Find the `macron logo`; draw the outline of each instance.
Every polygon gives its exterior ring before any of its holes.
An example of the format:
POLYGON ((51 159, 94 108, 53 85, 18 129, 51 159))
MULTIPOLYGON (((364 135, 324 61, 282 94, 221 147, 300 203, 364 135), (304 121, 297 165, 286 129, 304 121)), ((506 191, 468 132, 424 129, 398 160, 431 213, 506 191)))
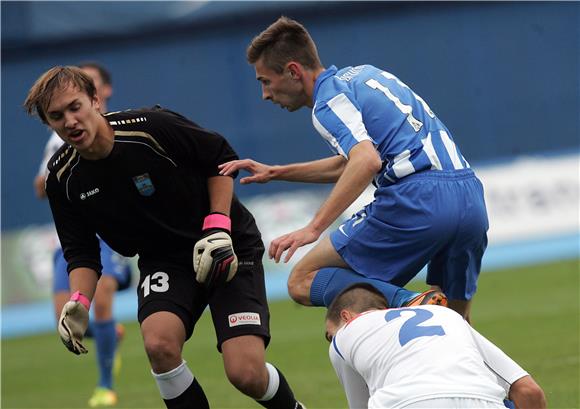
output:
POLYGON ((241 325, 261 325, 260 315, 258 313, 250 312, 243 312, 239 313, 232 314, 228 316, 229 326, 233 327, 241 325))

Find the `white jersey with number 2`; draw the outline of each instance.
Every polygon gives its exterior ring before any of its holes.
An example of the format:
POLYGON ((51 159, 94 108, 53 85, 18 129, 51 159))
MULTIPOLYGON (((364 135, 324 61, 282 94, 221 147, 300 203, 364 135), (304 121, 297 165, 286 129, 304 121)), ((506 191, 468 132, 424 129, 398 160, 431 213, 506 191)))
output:
POLYGON ((396 408, 431 399, 444 398, 472 398, 496 403, 501 408, 511 384, 527 374, 523 369, 498 348, 477 332, 458 314, 452 310, 441 306, 422 306, 416 307, 369 311, 358 316, 337 331, 330 345, 330 359, 345 390, 350 408, 396 408))

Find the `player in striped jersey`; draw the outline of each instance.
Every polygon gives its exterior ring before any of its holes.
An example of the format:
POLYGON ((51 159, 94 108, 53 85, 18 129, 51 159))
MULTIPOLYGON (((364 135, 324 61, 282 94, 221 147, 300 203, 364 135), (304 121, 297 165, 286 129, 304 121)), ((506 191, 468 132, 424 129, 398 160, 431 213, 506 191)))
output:
POLYGON ((362 65, 337 69, 334 65, 326 69, 321 64, 314 42, 304 27, 296 21, 282 17, 252 40, 247 52, 248 61, 255 66, 257 80, 261 82, 263 98, 293 112, 304 106, 311 107, 313 124, 336 155, 319 161, 279 166, 270 166, 248 159, 222 165, 222 175, 241 169, 247 170, 253 174, 240 181, 246 183, 276 180, 337 183, 308 226, 275 239, 270 245, 269 254, 277 263, 288 249, 284 261, 288 261, 299 247, 314 242, 363 191, 373 181, 377 188, 374 201, 318 243, 292 270, 288 284, 290 294, 296 301, 305 305, 328 305, 334 296, 348 284, 365 279, 376 284, 394 306, 404 305, 412 294, 397 288, 406 284, 428 263, 427 283, 447 294, 450 306, 469 320, 470 301, 474 295, 482 257, 486 247, 488 223, 482 185, 457 147, 450 132, 422 98, 392 74, 370 65, 362 65))
POLYGON ((326 319, 326 337, 331 344, 329 348, 330 359, 344 388, 350 408, 505 408, 504 400, 507 396, 517 408, 542 409, 547 406, 543 391, 526 371, 488 340, 476 331, 456 313, 451 310, 437 306, 421 306, 397 309, 386 309, 388 305, 383 297, 374 287, 364 284, 355 284, 339 294, 328 308, 326 319))

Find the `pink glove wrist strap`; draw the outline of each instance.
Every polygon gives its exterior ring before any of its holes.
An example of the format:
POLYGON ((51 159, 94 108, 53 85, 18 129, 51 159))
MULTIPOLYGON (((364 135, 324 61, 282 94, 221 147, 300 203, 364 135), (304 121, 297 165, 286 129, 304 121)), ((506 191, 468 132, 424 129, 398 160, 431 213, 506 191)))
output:
POLYGON ((213 228, 218 228, 227 230, 229 233, 231 230, 231 219, 227 216, 223 214, 219 213, 213 213, 205 217, 202 229, 205 230, 213 228))
POLYGON ((77 301, 84 305, 88 311, 90 308, 90 303, 91 303, 89 299, 79 291, 75 291, 77 292, 73 293, 70 299, 72 301, 77 301))

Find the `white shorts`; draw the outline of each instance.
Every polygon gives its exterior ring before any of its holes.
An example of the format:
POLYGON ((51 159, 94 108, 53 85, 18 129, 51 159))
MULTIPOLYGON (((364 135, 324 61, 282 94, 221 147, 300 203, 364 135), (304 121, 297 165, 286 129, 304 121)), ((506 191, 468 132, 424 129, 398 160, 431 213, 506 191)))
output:
POLYGON ((465 398, 455 397, 453 398, 437 398, 424 400, 401 407, 401 409, 452 409, 456 408, 461 409, 465 408, 476 409, 488 409, 492 408, 497 409, 506 409, 506 406, 501 403, 492 401, 474 398, 465 398))

